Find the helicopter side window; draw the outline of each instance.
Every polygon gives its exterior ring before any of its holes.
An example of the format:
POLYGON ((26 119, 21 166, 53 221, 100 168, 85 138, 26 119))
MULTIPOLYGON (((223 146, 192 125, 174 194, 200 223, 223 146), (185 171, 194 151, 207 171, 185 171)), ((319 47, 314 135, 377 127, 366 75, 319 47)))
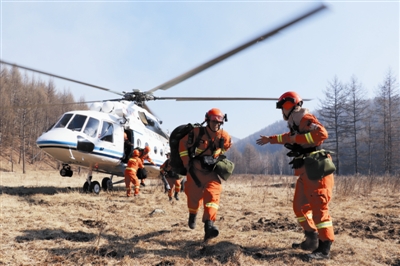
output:
POLYGON ((68 129, 70 129, 74 131, 81 131, 86 120, 87 116, 76 114, 71 121, 68 126, 68 129))
POLYGON ((66 114, 64 115, 63 115, 61 119, 56 123, 55 128, 64 128, 67 124, 71 118, 73 114, 66 114))
POLYGON ((96 137, 98 130, 99 122, 100 121, 94 118, 90 117, 87 124, 86 124, 85 128, 83 132, 91 137, 96 137))
POLYGON ((138 112, 138 114, 143 124, 147 126, 148 124, 148 120, 144 112, 138 112))
POLYGON ((113 142, 113 124, 105 121, 104 120, 100 137, 100 139, 104 141, 113 142))
POLYGON ((169 138, 167 134, 162 130, 158 122, 147 116, 146 115, 144 112, 138 112, 140 118, 142 122, 146 127, 147 128, 156 133, 162 136, 167 139, 169 138))

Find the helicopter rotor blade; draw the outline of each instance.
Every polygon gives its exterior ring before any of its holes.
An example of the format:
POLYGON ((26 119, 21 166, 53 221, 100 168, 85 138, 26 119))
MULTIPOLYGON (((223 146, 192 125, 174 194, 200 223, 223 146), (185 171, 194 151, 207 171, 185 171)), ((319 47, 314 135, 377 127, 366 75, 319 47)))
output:
POLYGON ((238 47, 223 54, 218 57, 211 60, 170 80, 146 92, 153 92, 159 90, 166 90, 201 72, 220 62, 229 57, 247 48, 272 36, 276 34, 280 31, 320 11, 328 7, 321 3, 322 4, 317 7, 278 27, 265 33, 262 35, 243 44, 238 47))
POLYGON ((8 62, 4 61, 5 60, 0 60, 0 63, 3 64, 11 66, 15 66, 15 67, 42 74, 53 77, 69 81, 83 85, 88 86, 95 88, 113 93, 119 95, 124 96, 124 94, 119 92, 113 91, 109 89, 95 85, 68 78, 50 73, 23 66, 8 62))
MULTIPOLYGON (((186 101, 277 101, 280 99, 276 98, 272 98, 256 97, 155 97, 155 100, 165 100, 186 101)), ((309 101, 313 99, 311 99, 301 99, 304 101, 309 101)))

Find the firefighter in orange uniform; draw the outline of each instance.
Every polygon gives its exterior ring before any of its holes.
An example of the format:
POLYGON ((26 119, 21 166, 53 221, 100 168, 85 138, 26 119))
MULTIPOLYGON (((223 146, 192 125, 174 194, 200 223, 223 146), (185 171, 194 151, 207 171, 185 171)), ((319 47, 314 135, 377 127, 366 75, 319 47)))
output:
MULTIPOLYGON (((149 155, 150 149, 149 145, 148 147, 147 145, 143 150, 143 152, 139 155, 141 156, 139 156, 142 161, 143 165, 145 160, 146 160, 150 163, 154 165, 155 165, 155 164, 152 159, 151 159, 149 155)), ((140 180, 140 184, 141 186, 145 186, 144 180, 146 179, 144 178, 140 180)))
POLYGON ((128 161, 127 166, 124 173, 125 179, 125 183, 127 192, 127 196, 130 197, 131 195, 131 183, 133 183, 134 187, 134 196, 137 196, 139 193, 140 184, 139 180, 136 175, 137 170, 144 167, 142 161, 139 157, 139 152, 138 150, 134 150, 132 154, 132 156, 128 161))
POLYGON ((170 154, 168 153, 165 155, 167 156, 167 160, 160 166, 160 174, 165 177, 166 180, 169 186, 168 195, 170 202, 172 199, 173 194, 174 194, 174 198, 179 201, 179 195, 178 195, 181 189, 181 183, 180 176, 172 170, 172 168, 170 164, 170 154))
POLYGON ((293 164, 294 174, 298 177, 295 190, 293 202, 293 209, 299 223, 304 230, 306 239, 301 243, 293 243, 292 248, 300 248, 304 250, 313 250, 312 254, 308 254, 310 259, 329 259, 331 245, 334 240, 334 233, 331 216, 329 214, 328 204, 331 200, 334 183, 334 179, 333 174, 326 175, 321 180, 310 180, 306 174, 303 157, 312 152, 319 150, 321 145, 328 137, 327 131, 323 125, 306 108, 302 108, 303 101, 299 95, 295 92, 290 91, 283 94, 277 103, 277 109, 281 109, 284 120, 288 122, 290 132, 272 136, 262 136, 255 142, 259 145, 264 145, 268 143, 275 144, 286 144, 285 147, 293 147, 297 144, 297 155, 289 164, 293 164))
POLYGON ((222 188, 221 182, 218 176, 213 170, 216 159, 231 147, 231 138, 229 134, 220 127, 227 121, 226 116, 218 108, 213 108, 206 113, 205 118, 206 126, 196 127, 179 141, 179 151, 183 164, 187 170, 187 179, 184 190, 187 197, 187 202, 189 213, 188 226, 193 230, 196 225, 196 216, 202 204, 204 209, 202 219, 204 226, 204 242, 219 235, 219 229, 214 225, 216 219, 222 188))

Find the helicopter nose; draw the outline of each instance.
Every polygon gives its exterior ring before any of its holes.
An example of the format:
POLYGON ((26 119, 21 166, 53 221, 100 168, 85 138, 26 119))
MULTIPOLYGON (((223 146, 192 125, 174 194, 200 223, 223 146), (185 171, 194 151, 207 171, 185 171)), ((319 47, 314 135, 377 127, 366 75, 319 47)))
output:
POLYGON ((37 146, 42 149, 61 148, 76 148, 77 144, 77 140, 76 135, 72 131, 64 129, 53 129, 42 134, 36 141, 37 146))

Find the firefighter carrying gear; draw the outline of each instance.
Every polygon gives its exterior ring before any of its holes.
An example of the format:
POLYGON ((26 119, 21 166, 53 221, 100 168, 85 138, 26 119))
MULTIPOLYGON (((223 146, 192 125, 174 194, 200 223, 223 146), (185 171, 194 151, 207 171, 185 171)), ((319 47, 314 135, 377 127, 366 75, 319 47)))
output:
POLYGON ((124 173, 127 196, 130 197, 131 195, 131 183, 133 183, 134 187, 134 194, 135 196, 139 194, 140 183, 138 177, 137 179, 136 173, 139 168, 144 168, 142 160, 138 157, 138 152, 133 152, 131 157, 128 161, 127 166, 124 173))
MULTIPOLYGON (((144 161, 146 160, 151 164, 155 165, 155 164, 152 159, 151 159, 149 155, 151 148, 148 146, 146 146, 142 151, 141 149, 139 157, 142 161, 142 162, 144 166, 144 161)), ((140 181, 140 186, 146 187, 144 186, 146 186, 144 181, 147 177, 147 171, 145 177, 141 178, 140 181)))
MULTIPOLYGON (((304 164, 299 167, 294 167, 294 174, 298 177, 295 189, 293 203, 293 209, 299 223, 306 232, 318 232, 319 241, 324 242, 328 240, 331 244, 334 240, 334 232, 331 218, 329 214, 329 209, 328 205, 331 199, 334 183, 334 178, 333 173, 329 174, 318 180, 309 180, 304 164)), ((255 142, 261 146, 268 143, 275 144, 295 144, 301 146, 302 150, 301 154, 290 154, 294 156, 307 156, 311 153, 313 149, 319 150, 321 145, 328 137, 328 132, 315 116, 309 113, 308 109, 302 107, 302 99, 296 92, 287 92, 280 97, 276 107, 282 110, 285 119, 288 123, 290 132, 272 136, 263 136, 255 142)), ((330 161, 332 157, 328 154, 330 161)))
POLYGON ((220 155, 224 154, 231 146, 231 138, 227 132, 220 128, 220 127, 226 116, 221 113, 218 109, 212 108, 206 115, 207 127, 196 127, 179 141, 179 147, 180 156, 184 166, 188 170, 187 177, 185 184, 185 193, 187 197, 187 204, 190 215, 188 224, 190 228, 194 228, 193 218, 198 212, 202 204, 203 206, 203 215, 202 220, 204 224, 206 221, 215 222, 219 206, 220 196, 222 189, 221 181, 218 176, 213 170, 214 166, 202 158, 205 156, 216 158, 220 155), (204 134, 198 139, 200 134, 200 130, 204 130, 204 134))
POLYGON ((180 176, 173 171, 172 172, 172 168, 170 164, 170 159, 168 155, 167 154, 168 159, 160 166, 160 174, 165 177, 165 179, 169 188, 168 191, 168 195, 170 202, 172 199, 172 197, 174 193, 174 198, 179 201, 179 197, 178 194, 181 190, 181 181, 180 176))

